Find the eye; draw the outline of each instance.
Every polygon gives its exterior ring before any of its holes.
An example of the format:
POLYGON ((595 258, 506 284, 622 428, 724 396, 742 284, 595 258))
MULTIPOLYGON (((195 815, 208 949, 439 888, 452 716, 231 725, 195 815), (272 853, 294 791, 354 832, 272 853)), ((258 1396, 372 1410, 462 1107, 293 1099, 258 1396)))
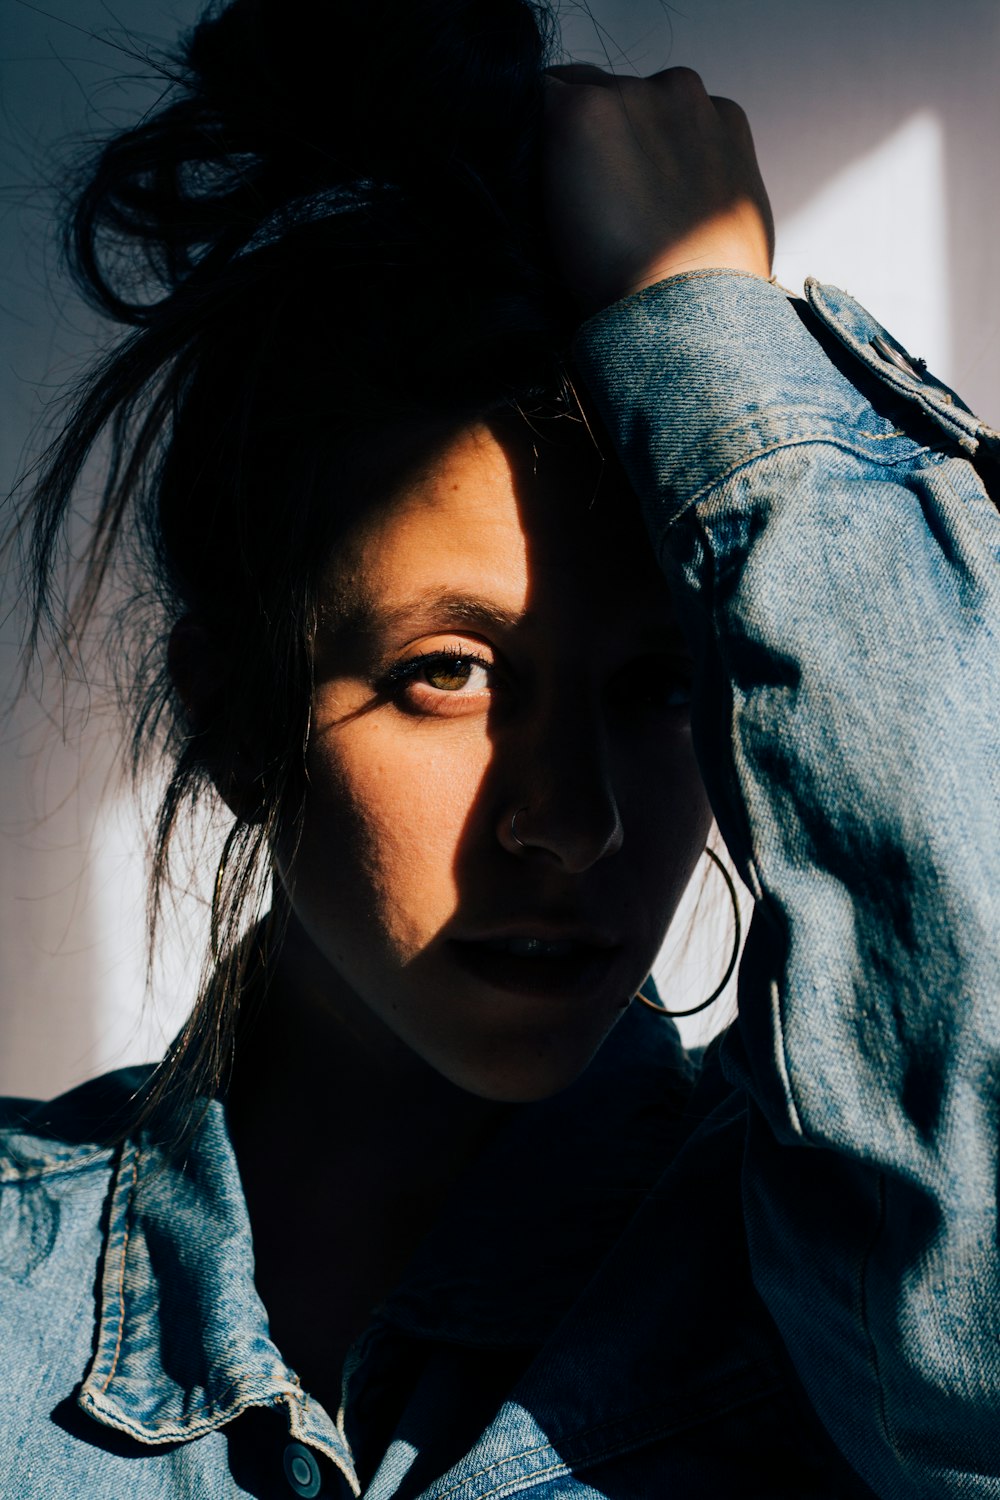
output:
POLYGON ((483 691, 489 684, 489 665, 480 659, 467 656, 437 656, 423 659, 422 676, 429 686, 437 690, 448 692, 471 691, 483 691))
POLYGON ((465 648, 455 648, 423 653, 396 663, 384 679, 383 691, 405 709, 419 713, 450 713, 471 711, 487 702, 493 685, 495 669, 492 661, 465 648))

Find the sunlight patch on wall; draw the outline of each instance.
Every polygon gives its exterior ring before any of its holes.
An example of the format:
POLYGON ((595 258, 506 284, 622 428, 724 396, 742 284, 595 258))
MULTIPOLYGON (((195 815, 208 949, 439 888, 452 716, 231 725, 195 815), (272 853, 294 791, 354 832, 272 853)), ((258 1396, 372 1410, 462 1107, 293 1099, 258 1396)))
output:
POLYGON ((145 829, 130 792, 108 798, 100 808, 92 842, 92 918, 101 1010, 95 1022, 96 1045, 101 1055, 95 1059, 95 1072, 159 1058, 188 1015, 196 997, 208 925, 205 897, 181 892, 166 907, 151 990, 146 987, 146 899, 148 875, 145 829))
POLYGON ((875 149, 832 178, 795 214, 778 223, 775 271, 781 284, 797 292, 807 274, 841 287, 865 305, 913 354, 926 359, 933 372, 948 383, 952 382, 947 251, 947 210, 944 138, 941 124, 934 114, 923 110, 915 114, 875 149))

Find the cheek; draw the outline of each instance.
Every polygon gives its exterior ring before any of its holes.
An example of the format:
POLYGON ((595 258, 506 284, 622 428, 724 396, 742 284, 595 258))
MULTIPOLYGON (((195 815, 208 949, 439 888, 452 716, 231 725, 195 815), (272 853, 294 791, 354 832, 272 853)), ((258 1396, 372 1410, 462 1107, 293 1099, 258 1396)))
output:
POLYGON ((626 846, 631 832, 634 847, 640 847, 648 915, 664 932, 704 849, 712 826, 712 812, 694 754, 690 731, 685 728, 658 740, 631 779, 628 817, 626 821, 626 846))
POLYGON ((396 961, 405 962, 420 950, 455 910, 458 852, 474 806, 489 748, 484 734, 438 733, 432 743, 423 727, 406 723, 400 729, 370 721, 327 732, 311 747, 309 757, 310 786, 303 836, 292 871, 292 903, 311 928, 339 946, 355 946, 359 939, 389 946, 396 961))
POLYGON ((659 777, 665 807, 664 816, 670 819, 680 838, 696 844, 700 853, 712 823, 711 808, 695 755, 692 735, 688 726, 667 740, 664 752, 661 756, 659 777))

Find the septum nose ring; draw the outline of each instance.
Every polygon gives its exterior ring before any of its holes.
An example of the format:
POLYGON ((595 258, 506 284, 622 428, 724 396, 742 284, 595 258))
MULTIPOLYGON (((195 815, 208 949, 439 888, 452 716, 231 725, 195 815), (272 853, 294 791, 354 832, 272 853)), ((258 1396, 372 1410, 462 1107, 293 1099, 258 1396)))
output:
POLYGON ((527 849, 528 847, 518 835, 516 829, 516 822, 518 817, 527 810, 527 806, 522 806, 513 813, 510 824, 510 834, 513 841, 522 849, 527 849))

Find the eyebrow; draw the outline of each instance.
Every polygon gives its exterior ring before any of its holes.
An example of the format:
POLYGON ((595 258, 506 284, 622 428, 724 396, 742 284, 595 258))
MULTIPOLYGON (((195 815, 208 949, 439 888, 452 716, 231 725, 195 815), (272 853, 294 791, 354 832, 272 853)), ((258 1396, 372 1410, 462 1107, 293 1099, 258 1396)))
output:
POLYGON ((405 626, 416 630, 460 625, 488 631, 509 631, 530 621, 530 612, 511 611, 473 595, 460 592, 428 589, 414 595, 394 607, 386 607, 371 597, 355 598, 324 613, 323 624, 337 642, 390 633, 405 626))
MULTIPOLYGON (((322 627, 326 635, 326 648, 338 653, 368 652, 375 641, 381 649, 386 638, 404 629, 415 635, 465 627, 489 636, 511 632, 532 623, 532 610, 511 611, 474 595, 459 591, 430 588, 414 594, 394 607, 385 606, 367 592, 340 600, 322 615, 322 627)), ((678 623, 675 619, 667 625, 646 625, 640 629, 643 647, 653 651, 675 651, 679 646, 686 655, 688 649, 678 623)))

